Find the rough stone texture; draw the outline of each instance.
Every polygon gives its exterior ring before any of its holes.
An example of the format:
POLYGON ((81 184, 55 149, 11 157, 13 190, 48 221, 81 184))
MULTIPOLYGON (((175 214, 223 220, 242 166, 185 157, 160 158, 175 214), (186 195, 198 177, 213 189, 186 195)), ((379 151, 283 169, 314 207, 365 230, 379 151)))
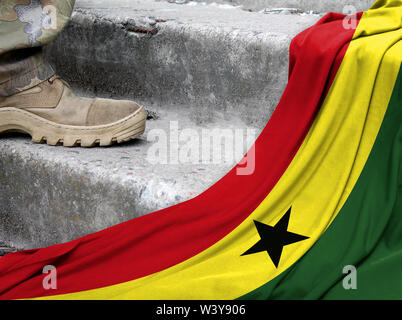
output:
MULTIPOLYGON (((201 126, 196 125, 189 114, 180 109, 172 112, 173 106, 168 112, 160 111, 160 120, 149 120, 145 134, 140 138, 128 143, 107 148, 96 148, 90 149, 53 147, 43 144, 32 144, 27 136, 13 134, 0 136, 0 240, 9 245, 18 249, 39 247, 64 242, 111 226, 138 216, 164 208, 189 199, 201 193, 223 176, 235 165, 235 161, 222 159, 219 164, 203 163, 200 157, 198 161, 173 163, 174 159, 170 155, 171 121, 177 121, 180 135, 184 129, 193 129, 201 139, 203 129, 221 128, 226 129, 244 129, 244 142, 239 145, 245 154, 260 130, 254 128, 256 135, 250 135, 251 143, 246 141, 246 128, 252 129, 237 119, 225 119, 221 118, 201 126), (168 164, 153 163, 149 157, 149 149, 155 141, 149 134, 155 128, 167 133, 167 146, 168 164)), ((198 146, 196 142, 180 141, 180 148, 191 145, 198 146)), ((223 138, 216 146, 223 146, 225 141, 223 138)), ((227 151, 222 147, 222 156, 227 151)))
MULTIPOLYGON (((307 12, 311 11, 324 13, 329 12, 349 13, 348 7, 353 6, 356 11, 363 11, 368 10, 375 1, 373 0, 196 0, 197 2, 206 3, 216 3, 229 4, 243 7, 243 9, 256 11, 264 9, 281 8, 297 8, 307 12)), ((168 0, 174 2, 182 2, 182 0, 168 0)), ((189 0, 184 2, 190 2, 189 0)))
POLYGON ((288 47, 291 40, 297 33, 315 23, 320 16, 314 15, 285 15, 253 13, 234 8, 226 9, 213 6, 203 6, 197 7, 150 1, 108 1, 94 5, 94 1, 79 1, 71 22, 55 43, 48 48, 47 53, 61 75, 76 86, 86 88, 99 95, 137 99, 146 99, 149 103, 173 105, 177 104, 191 106, 195 113, 202 113, 201 121, 213 110, 221 110, 228 113, 235 113, 249 124, 260 126, 266 123, 263 115, 272 114, 286 85, 288 66, 288 47), (155 28, 159 31, 156 35, 129 31, 139 27, 155 28), (154 22, 161 18, 167 22, 154 22))

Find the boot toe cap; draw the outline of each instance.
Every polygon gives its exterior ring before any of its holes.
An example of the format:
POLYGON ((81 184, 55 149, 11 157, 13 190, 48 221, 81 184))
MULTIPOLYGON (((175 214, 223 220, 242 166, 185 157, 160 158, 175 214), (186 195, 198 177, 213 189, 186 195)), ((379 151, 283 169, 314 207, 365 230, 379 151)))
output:
POLYGON ((87 125, 91 126, 102 125, 113 123, 125 118, 137 112, 141 109, 143 109, 143 107, 136 103, 131 101, 125 100, 99 99, 95 99, 88 113, 87 120, 87 125))

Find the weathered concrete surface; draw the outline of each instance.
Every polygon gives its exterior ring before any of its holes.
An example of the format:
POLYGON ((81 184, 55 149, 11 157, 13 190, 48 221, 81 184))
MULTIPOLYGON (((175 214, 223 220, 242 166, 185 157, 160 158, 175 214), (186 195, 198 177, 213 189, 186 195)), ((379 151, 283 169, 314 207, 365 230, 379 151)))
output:
MULTIPOLYGON (((281 8, 298 8, 305 12, 309 12, 310 11, 323 13, 330 12, 349 13, 348 9, 352 6, 355 10, 360 11, 368 10, 375 1, 373 0, 196 0, 197 2, 204 3, 215 3, 230 4, 236 6, 242 6, 243 9, 257 11, 264 9, 281 8)), ((193 1, 183 0, 168 0, 169 2, 186 3, 190 3, 193 1)))
MULTIPOLYGON (((53 147, 43 144, 32 144, 28 136, 14 135, 0 135, 0 240, 9 246, 20 249, 39 247, 68 241, 142 215, 164 208, 191 198, 201 193, 223 176, 237 163, 224 158, 217 164, 202 161, 201 155, 194 160, 185 162, 182 157, 175 163, 174 156, 170 152, 170 140, 175 134, 171 129, 171 120, 178 124, 178 136, 185 130, 191 129, 201 139, 203 129, 219 128, 232 130, 237 129, 244 129, 244 142, 237 140, 245 153, 257 135, 248 135, 252 139, 247 143, 246 128, 252 129, 237 119, 217 119, 201 126, 197 126, 186 111, 179 109, 172 112, 173 106, 169 112, 159 111, 160 120, 148 120, 146 132, 141 138, 128 143, 107 148, 96 148, 90 149, 53 147), (155 129, 162 130, 166 133, 167 163, 158 163, 152 156, 151 148, 159 140, 149 134, 155 129)), ((191 145, 201 148, 202 142, 180 140, 179 149, 191 145)), ((226 140, 222 139, 215 147, 223 145, 226 140)), ((222 147, 221 155, 225 156, 226 150, 222 147)), ((211 148, 215 145, 211 141, 211 148)))
POLYGON ((0 258, 5 255, 9 253, 11 253, 17 251, 16 249, 6 245, 0 242, 0 258))
POLYGON ((251 125, 261 126, 266 119, 260 115, 271 114, 279 101, 287 81, 289 43, 294 36, 317 21, 318 15, 285 15, 254 13, 236 9, 226 9, 208 6, 197 7, 150 1, 105 1, 99 2, 77 0, 77 6, 71 22, 55 43, 49 47, 47 53, 61 75, 76 86, 86 88, 100 95, 136 99, 145 99, 149 102, 161 105, 188 105, 197 113, 200 109, 204 114, 216 110, 235 114, 251 125), (129 30, 140 27, 155 28, 159 32, 155 35, 135 32, 129 30))
POLYGON ((286 84, 288 64, 288 48, 291 38, 317 21, 318 15, 283 15, 255 13, 233 8, 227 9, 214 6, 193 7, 162 2, 132 0, 95 2, 79 0, 72 21, 56 42, 47 48, 47 53, 56 66, 59 73, 85 94, 128 98, 138 101, 159 114, 160 120, 148 121, 147 130, 142 138, 126 144, 103 149, 69 149, 32 144, 27 138, 19 136, 0 136, 0 240, 12 247, 20 249, 44 246, 64 242, 108 227, 135 217, 190 199, 205 190, 224 175, 236 163, 223 161, 216 165, 199 163, 153 164, 148 159, 149 150, 154 144, 146 139, 153 129, 161 129, 168 135, 171 121, 178 121, 179 133, 189 128, 200 131, 204 128, 240 129, 255 128, 257 132, 263 128, 276 106, 286 84))

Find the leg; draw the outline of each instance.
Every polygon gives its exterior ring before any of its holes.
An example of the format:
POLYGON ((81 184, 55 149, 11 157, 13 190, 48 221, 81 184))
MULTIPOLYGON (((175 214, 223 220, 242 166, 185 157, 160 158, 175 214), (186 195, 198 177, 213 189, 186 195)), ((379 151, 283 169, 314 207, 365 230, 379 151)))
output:
POLYGON ((62 1, 54 0, 2 0, 0 8, 0 96, 8 96, 35 86, 54 75, 54 72, 50 65, 44 60, 41 47, 51 42, 66 25, 70 17, 74 4, 75 0, 66 0, 62 1))
POLYGON ((76 97, 70 89, 69 85, 57 76, 51 67, 44 59, 42 52, 42 47, 52 41, 64 27, 67 23, 71 14, 75 0, 0 0, 0 132, 13 131, 22 131, 31 135, 33 141, 38 142, 46 141, 50 145, 74 146, 79 145, 87 147, 97 145, 106 146, 116 142, 122 142, 135 138, 145 130, 146 112, 143 107, 131 101, 104 99, 93 99, 76 97))

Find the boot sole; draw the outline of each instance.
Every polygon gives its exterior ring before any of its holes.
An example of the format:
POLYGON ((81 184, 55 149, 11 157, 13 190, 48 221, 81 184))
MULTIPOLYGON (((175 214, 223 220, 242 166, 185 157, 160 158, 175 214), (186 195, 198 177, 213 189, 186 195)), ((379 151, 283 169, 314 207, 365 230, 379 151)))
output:
POLYGON ((104 146, 108 146, 114 143, 122 143, 136 138, 144 132, 147 115, 146 110, 142 107, 134 113, 120 120, 110 124, 95 126, 78 126, 64 125, 53 122, 21 109, 13 108, 0 108, 0 133, 14 131, 27 133, 32 137, 32 141, 38 143, 46 142, 49 146, 62 145, 66 147, 72 147, 79 146, 83 147, 104 146))

